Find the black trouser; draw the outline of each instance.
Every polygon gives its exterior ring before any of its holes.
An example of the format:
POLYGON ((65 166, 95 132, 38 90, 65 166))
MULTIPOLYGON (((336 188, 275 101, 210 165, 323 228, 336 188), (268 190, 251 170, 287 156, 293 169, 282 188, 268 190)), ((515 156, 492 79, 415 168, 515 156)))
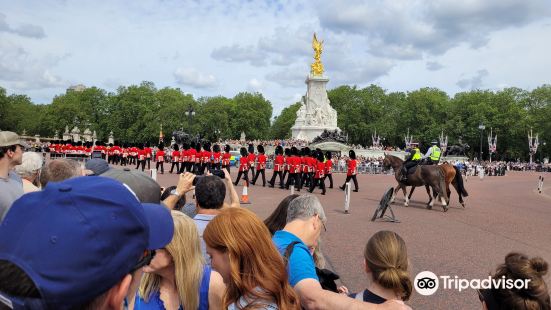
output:
POLYGON ((161 173, 164 173, 164 166, 163 164, 164 162, 157 161, 156 166, 157 171, 159 171, 159 165, 161 168, 161 173))
POLYGON ((289 172, 288 170, 284 170, 282 178, 283 179, 282 184, 284 184, 287 182, 285 181, 286 179, 287 176, 288 178, 289 172))
POLYGON ((298 189, 296 190, 300 190, 301 186, 300 179, 300 174, 298 173, 289 173, 289 174, 285 188, 288 189, 292 181, 293 185, 298 189))
POLYGON ((145 167, 145 160, 138 160, 138 164, 136 168, 137 170, 139 167, 141 163, 141 168, 142 166, 141 170, 144 171, 145 167))
POLYGON ((301 184, 306 186, 310 186, 310 181, 309 176, 307 172, 302 172, 300 176, 301 180, 301 184))
POLYGON ((256 181, 260 174, 262 175, 263 186, 267 185, 266 184, 265 171, 265 169, 258 169, 254 178, 253 179, 252 183, 253 185, 257 182, 256 181))
POLYGON ((243 175, 243 179, 247 182, 249 181, 248 176, 248 170, 244 170, 246 171, 239 171, 237 177, 236 181, 234 183, 236 186, 243 175))
POLYGON ((324 178, 323 182, 325 182, 325 179, 328 178, 329 178, 330 183, 329 188, 333 188, 333 181, 332 174, 330 173, 328 174, 326 174, 324 178))
POLYGON ((275 186, 275 180, 277 175, 279 175, 279 181, 280 187, 283 187, 284 185, 283 180, 282 171, 274 171, 271 180, 268 182, 272 187, 275 186))
POLYGON ((230 170, 231 165, 224 165, 223 164, 222 169, 227 169, 227 170, 229 174, 230 170))
POLYGON ((176 172, 178 173, 180 169, 179 168, 179 162, 172 162, 171 169, 170 168, 170 173, 174 173, 173 172, 174 167, 176 167, 176 172))
POLYGON ((419 161, 407 161, 403 163, 402 170, 402 175, 403 177, 407 177, 408 170, 413 167, 417 165, 418 165, 419 161))
POLYGON ((122 157, 121 160, 121 166, 126 166, 126 157, 122 157))
POLYGON ((349 175, 351 176, 347 176, 345 183, 342 187, 345 188, 346 183, 347 183, 351 180, 353 180, 355 188, 355 191, 358 191, 358 185, 357 176, 355 175, 349 175))
POLYGON ((193 164, 193 168, 192 173, 196 174, 197 175, 201 174, 200 173, 201 163, 197 163, 197 162, 193 164))
POLYGON ((318 178, 314 178, 311 183, 309 188, 309 192, 313 192, 315 186, 319 184, 322 190, 322 194, 325 194, 326 192, 325 185, 323 179, 318 178))
POLYGON ((254 179, 255 173, 255 171, 254 166, 253 168, 251 164, 251 168, 250 166, 249 170, 251 173, 251 178, 249 179, 254 179))
POLYGON ((151 158, 146 158, 147 165, 148 169, 152 169, 150 167, 151 158))

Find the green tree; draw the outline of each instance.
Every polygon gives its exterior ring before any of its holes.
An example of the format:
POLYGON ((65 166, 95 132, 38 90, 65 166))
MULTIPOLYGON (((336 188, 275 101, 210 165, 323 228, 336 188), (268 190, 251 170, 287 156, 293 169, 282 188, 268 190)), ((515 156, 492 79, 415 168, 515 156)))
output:
POLYGON ((287 139, 291 138, 291 128, 294 124, 297 116, 297 112, 301 106, 301 102, 296 103, 291 105, 283 109, 282 111, 274 120, 271 127, 271 132, 270 136, 275 139, 287 139))

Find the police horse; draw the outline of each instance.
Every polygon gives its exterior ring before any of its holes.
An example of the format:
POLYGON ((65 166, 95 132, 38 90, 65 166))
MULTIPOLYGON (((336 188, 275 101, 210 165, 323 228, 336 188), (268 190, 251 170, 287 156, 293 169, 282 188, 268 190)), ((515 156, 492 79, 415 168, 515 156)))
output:
MULTIPOLYGON (((423 167, 428 167, 439 168, 442 172, 444 176, 445 190, 447 198, 447 202, 449 205, 449 199, 451 194, 450 183, 454 187, 459 197, 459 201, 462 206, 465 207, 465 203, 462 197, 467 197, 468 194, 465 188, 462 176, 458 168, 446 162, 440 165, 417 165, 423 167)), ((405 206, 408 206, 409 201, 416 186, 413 179, 410 183, 410 178, 415 176, 417 169, 410 177, 409 175, 407 184, 400 182, 400 176, 399 172, 403 161, 397 157, 385 154, 385 160, 383 164, 387 169, 391 165, 396 172, 395 175, 396 179, 399 184, 395 189, 392 199, 393 202, 398 189, 401 187, 406 197, 405 206), (408 196, 406 196, 406 186, 412 186, 412 187, 408 196)), ((433 201, 433 197, 436 198, 440 192, 436 187, 433 187, 428 182, 425 186, 429 197, 428 209, 432 208, 433 201), (433 188, 433 194, 431 197, 429 186, 433 188)), ((443 207, 446 212, 448 207, 443 207)))
POLYGON ((445 213, 448 209, 448 193, 446 189, 445 178, 444 171, 439 166, 433 165, 417 165, 412 173, 408 174, 408 178, 407 182, 400 181, 401 177, 400 172, 404 160, 392 155, 386 154, 383 161, 383 167, 386 169, 393 168, 398 185, 394 190, 391 202, 394 201, 396 194, 399 189, 402 189, 405 199, 404 207, 409 205, 409 198, 406 190, 407 186, 425 186, 430 199, 427 205, 427 209, 432 209, 434 202, 429 188, 430 186, 440 199, 445 213))

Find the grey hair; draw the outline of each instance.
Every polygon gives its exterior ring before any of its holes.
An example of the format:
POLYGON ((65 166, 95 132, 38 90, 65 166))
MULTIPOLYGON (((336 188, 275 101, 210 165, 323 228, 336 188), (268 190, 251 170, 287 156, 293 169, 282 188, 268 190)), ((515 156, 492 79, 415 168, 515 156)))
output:
POLYGON ((15 167, 15 171, 22 177, 31 177, 41 169, 43 165, 43 160, 42 156, 38 153, 34 152, 25 152, 22 156, 22 164, 15 167))
POLYGON ((288 208, 287 219, 287 223, 297 219, 304 220, 311 218, 312 216, 319 215, 320 219, 324 222, 326 221, 326 217, 322 206, 319 200, 316 196, 310 195, 301 195, 291 201, 288 208))
POLYGON ((82 170, 80 165, 77 161, 65 158, 61 158, 49 162, 42 168, 41 173, 40 183, 42 188, 45 188, 48 182, 57 182, 74 177, 81 176, 82 170))

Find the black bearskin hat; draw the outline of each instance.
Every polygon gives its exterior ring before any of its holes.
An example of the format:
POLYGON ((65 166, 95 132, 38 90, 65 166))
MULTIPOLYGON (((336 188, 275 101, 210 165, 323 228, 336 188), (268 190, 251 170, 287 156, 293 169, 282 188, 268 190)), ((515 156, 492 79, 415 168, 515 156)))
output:
POLYGON ((250 153, 254 153, 254 146, 253 144, 249 144, 248 148, 248 152, 250 153))
POLYGON ((352 159, 356 159, 356 155, 354 151, 355 150, 350 150, 349 153, 349 157, 352 159))
POLYGON ((179 151, 179 148, 178 144, 174 144, 173 149, 175 151, 179 151))
POLYGON ((283 153, 283 147, 280 145, 278 145, 275 150, 275 154, 278 155, 282 155, 283 153))
POLYGON ((284 156, 291 156, 292 154, 292 152, 290 148, 285 148, 284 154, 286 155, 284 156))
POLYGON ((245 147, 243 147, 240 149, 240 153, 242 157, 246 157, 248 155, 247 150, 245 147))
POLYGON ((220 152, 220 146, 217 144, 215 144, 212 149, 213 152, 218 153, 220 152))
POLYGON ((265 153, 264 148, 262 145, 257 145, 257 149, 258 153, 264 154, 265 153))
POLYGON ((225 153, 226 152, 230 152, 230 145, 226 144, 224 148, 225 153))
POLYGON ((291 154, 294 156, 299 156, 299 151, 296 147, 292 147, 291 150, 291 154))
POLYGON ((197 152, 201 152, 201 143, 196 143, 195 148, 197 152))

